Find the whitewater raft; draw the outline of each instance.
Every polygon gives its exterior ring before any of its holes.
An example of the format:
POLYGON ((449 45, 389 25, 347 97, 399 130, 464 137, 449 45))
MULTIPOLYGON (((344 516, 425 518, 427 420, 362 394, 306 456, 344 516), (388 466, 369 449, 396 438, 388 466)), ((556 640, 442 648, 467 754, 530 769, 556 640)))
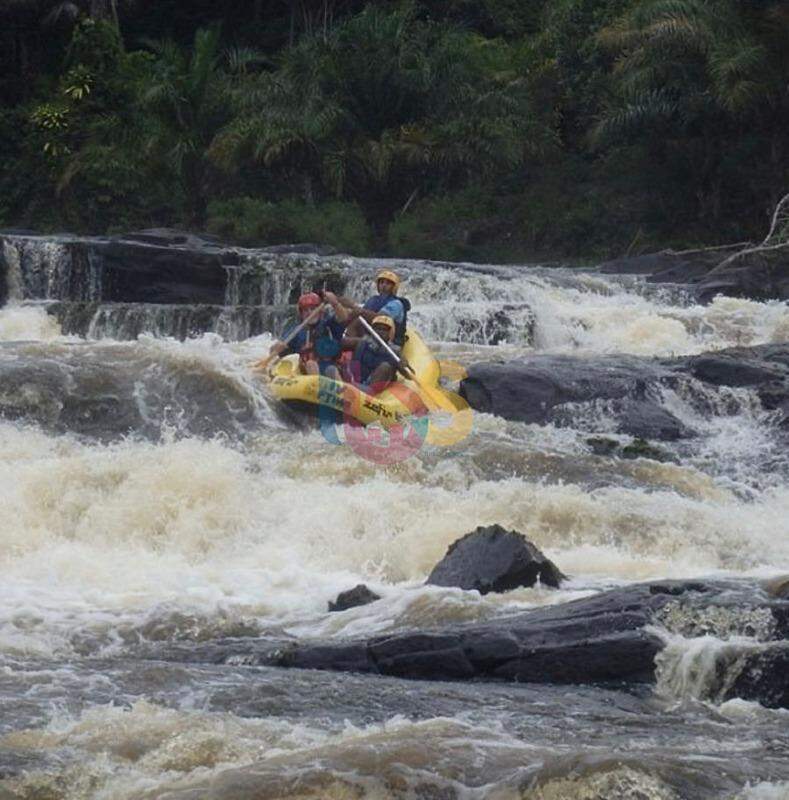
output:
POLYGON ((441 374, 440 364, 417 332, 410 329, 401 353, 414 370, 417 381, 407 380, 401 375, 384 390, 376 394, 370 394, 355 385, 321 376, 300 374, 298 370, 298 355, 292 355, 284 358, 276 365, 270 385, 271 392, 289 411, 299 415, 307 414, 316 417, 319 409, 330 410, 366 426, 376 422, 387 429, 410 418, 425 416, 434 405, 436 395, 446 398, 447 403, 451 403, 450 395, 438 385, 441 374), (422 387, 426 387, 431 396, 427 398, 422 387))

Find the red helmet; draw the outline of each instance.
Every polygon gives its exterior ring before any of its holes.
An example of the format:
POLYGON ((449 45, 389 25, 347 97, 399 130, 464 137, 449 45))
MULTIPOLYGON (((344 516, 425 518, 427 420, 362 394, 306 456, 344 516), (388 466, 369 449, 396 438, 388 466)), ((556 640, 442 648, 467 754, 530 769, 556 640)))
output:
POLYGON ((301 295, 298 300, 297 305, 297 309, 300 311, 311 308, 317 308, 321 303, 321 299, 315 292, 310 292, 301 295))

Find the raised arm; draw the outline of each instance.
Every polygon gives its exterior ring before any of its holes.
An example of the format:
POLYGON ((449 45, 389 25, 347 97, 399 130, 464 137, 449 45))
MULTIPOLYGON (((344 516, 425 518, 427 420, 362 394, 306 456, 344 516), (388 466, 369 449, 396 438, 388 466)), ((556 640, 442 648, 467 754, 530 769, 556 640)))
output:
POLYGON ((332 291, 323 291, 322 296, 325 302, 329 304, 333 310, 337 320, 342 323, 346 323, 352 319, 350 310, 332 291))
POLYGON ((369 322, 372 322, 378 312, 373 311, 366 309, 347 296, 340 296, 338 299, 339 303, 346 309, 348 315, 345 321, 349 322, 354 320, 361 316, 369 322))

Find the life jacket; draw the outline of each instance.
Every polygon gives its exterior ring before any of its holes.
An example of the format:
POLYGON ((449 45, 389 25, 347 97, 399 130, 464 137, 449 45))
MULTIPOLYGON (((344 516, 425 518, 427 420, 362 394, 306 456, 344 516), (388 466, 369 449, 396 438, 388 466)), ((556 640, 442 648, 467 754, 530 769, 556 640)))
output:
POLYGON ((324 361, 335 361, 341 353, 341 344, 334 336, 328 325, 329 320, 321 319, 316 325, 305 329, 306 337, 305 343, 299 351, 299 358, 302 365, 311 360, 324 361))
POLYGON ((411 306, 410 301, 406 298, 401 297, 394 295, 382 295, 378 294, 366 301, 364 307, 368 310, 378 312, 391 300, 395 299, 400 301, 404 310, 403 318, 401 322, 395 322, 395 334, 393 339, 393 343, 402 347, 405 342, 405 336, 407 324, 407 316, 411 306))
POLYGON ((394 364, 395 362, 391 356, 382 348, 366 338, 359 343, 355 349, 351 366, 351 371, 353 378, 356 382, 366 383, 373 371, 382 363, 388 362, 394 364))

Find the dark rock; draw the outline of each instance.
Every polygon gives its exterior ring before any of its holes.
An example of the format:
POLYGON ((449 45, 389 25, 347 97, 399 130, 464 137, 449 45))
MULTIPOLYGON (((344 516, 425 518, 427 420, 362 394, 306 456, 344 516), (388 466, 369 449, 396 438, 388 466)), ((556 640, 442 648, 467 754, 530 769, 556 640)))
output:
POLYGON ((620 444, 615 440, 604 437, 590 437, 586 439, 586 443, 590 448, 593 454, 601 456, 611 456, 617 454, 620 448, 620 444))
POLYGON ((567 683, 604 683, 639 682, 653 679, 654 656, 662 646, 660 640, 644 630, 662 608, 671 603, 709 603, 711 597, 731 589, 731 584, 666 581, 638 585, 555 606, 543 607, 511 617, 486 622, 455 626, 443 632, 408 632, 363 642, 290 644, 280 657, 257 663, 329 669, 373 670, 383 674, 410 678, 433 679, 499 678, 509 680, 567 683))
POLYGON ((628 398, 615 404, 614 408, 618 421, 617 432, 633 436, 639 439, 655 439, 663 441, 673 441, 694 436, 693 432, 672 413, 655 402, 643 400, 634 400, 628 398))
POLYGON ((603 273, 616 274, 635 274, 646 275, 649 282, 663 282, 695 284, 697 297, 700 302, 709 302, 718 294, 759 300, 776 299, 789 299, 789 247, 779 249, 748 252, 744 243, 709 250, 701 250, 678 252, 667 251, 617 259, 603 263, 600 268, 603 273))
POLYGON ((676 377, 671 371, 659 363, 633 357, 607 356, 594 359, 569 356, 537 356, 518 362, 491 362, 472 365, 468 371, 468 377, 461 382, 460 393, 475 410, 526 423, 556 423, 560 425, 578 425, 578 417, 584 417, 590 403, 606 402, 604 413, 618 420, 618 432, 638 438, 672 440, 693 435, 691 431, 657 401, 653 388, 676 377))
POLYGON ((427 580, 428 585, 449 586, 469 590, 476 590, 483 594, 490 592, 504 592, 515 588, 533 586, 537 581, 556 588, 565 577, 556 566, 522 535, 515 531, 507 531, 498 524, 486 527, 480 527, 456 541, 450 546, 445 556, 434 568, 427 580))
POLYGON ((614 456, 626 459, 633 459, 644 458, 662 462, 675 461, 675 457, 670 453, 642 439, 636 438, 624 446, 615 440, 604 437, 590 437, 585 441, 595 455, 606 456, 614 456))
POLYGON ((743 386, 755 389, 765 409, 783 412, 784 425, 789 424, 789 344, 782 343, 746 348, 733 348, 713 354, 708 354, 676 360, 677 369, 686 369, 694 377, 713 386, 743 386))
POLYGON ((672 455, 664 450, 649 443, 641 439, 634 439, 631 443, 623 447, 621 453, 623 458, 628 459, 634 459, 643 458, 661 462, 666 462, 675 460, 672 455))
POLYGON ((493 676, 528 683, 541 683, 580 684, 590 682, 609 684, 624 682, 641 683, 651 681, 654 676, 654 660, 662 645, 658 638, 642 630, 635 630, 603 635, 591 641, 578 641, 534 648, 523 651, 520 658, 507 663, 494 671, 493 676))
POLYGON ((720 353, 708 353, 689 358, 687 363, 691 375, 701 381, 719 386, 723 385, 736 387, 757 385, 783 378, 788 372, 778 364, 772 364, 760 359, 758 355, 752 352, 733 350, 720 353))
MULTIPOLYGON (((464 342, 494 345, 508 340, 512 333, 512 313, 531 310, 524 304, 507 305, 500 309, 491 310, 481 319, 477 317, 459 320, 456 339, 464 342)), ((533 341, 534 321, 533 315, 525 325, 521 324, 518 329, 519 341, 529 342, 533 341)))
POLYGON ((165 229, 155 229, 117 238, 60 236, 11 238, 11 244, 17 250, 22 276, 24 299, 44 299, 98 302, 201 303, 219 305, 224 304, 227 279, 226 267, 239 263, 238 251, 223 247, 214 239, 165 229))
POLYGON ((93 252, 101 258, 103 274, 102 299, 115 302, 223 304, 227 277, 224 267, 228 262, 223 256, 223 251, 217 247, 201 245, 197 247, 163 246, 119 239, 107 242, 95 242, 90 245, 93 252))
POLYGON ((725 249, 716 251, 692 251, 680 253, 669 251, 624 257, 605 262, 600 267, 601 272, 609 274, 637 274, 650 276, 650 282, 695 283, 699 280, 729 254, 725 249))
MULTIPOLYGON (((279 642, 266 638, 221 640, 214 642, 181 644, 170 642, 153 652, 148 642, 143 649, 142 658, 195 663, 224 663, 372 673, 427 680, 503 680, 538 683, 603 685, 620 688, 655 681, 655 656, 663 646, 663 639, 652 631, 662 627, 682 636, 736 635, 753 637, 757 632, 749 629, 749 619, 760 619, 758 631, 771 631, 770 642, 789 638, 789 600, 767 595, 759 583, 748 581, 665 580, 633 585, 562 604, 538 608, 508 617, 452 626, 443 631, 411 631, 366 640, 279 642), (775 625, 766 621, 764 611, 771 613, 775 625), (709 612, 727 609, 733 614, 709 612), (741 628, 730 626, 739 619, 741 628)), ((761 650, 727 651, 726 660, 719 664, 715 675, 721 695, 755 700, 771 707, 789 707, 789 649, 784 643, 761 650)))
POLYGON ((409 636, 407 649, 403 649, 401 638, 396 636, 371 642, 369 646, 369 652, 379 672, 383 674, 401 677, 431 679, 438 671, 448 679, 462 679, 475 677, 475 670, 463 650, 461 637, 453 635, 416 633, 409 636))
POLYGON ((264 252, 275 254, 285 254, 289 253, 300 254, 312 254, 320 256, 331 256, 340 253, 337 249, 329 245, 309 243, 296 243, 294 244, 268 245, 261 248, 264 252))
POLYGON ((738 676, 726 694, 725 699, 738 698, 755 701, 769 708, 780 708, 789 709, 789 645, 771 647, 764 651, 748 655, 738 676))
POLYGON ((308 669, 315 669, 354 672, 363 672, 378 671, 368 652, 366 645, 361 642, 317 644, 307 648, 296 645, 290 645, 270 653, 263 651, 256 660, 256 662, 273 666, 308 669))
POLYGON ((380 599, 380 596, 373 592, 365 584, 360 584, 352 589, 339 594, 334 602, 328 601, 328 612, 337 612, 346 610, 354 607, 366 605, 380 599))
POLYGON ((775 251, 746 253, 731 261, 725 260, 709 272, 697 286, 697 297, 700 302, 710 302, 717 294, 761 300, 776 299, 789 300, 789 247, 775 251))
POLYGON ((461 382, 460 393, 473 409, 526 423, 569 425, 581 429, 598 415, 616 422, 615 431, 638 439, 677 440, 695 434, 662 404, 662 388, 683 385, 688 391, 687 396, 696 400, 701 413, 720 413, 709 400, 709 389, 716 390, 718 386, 751 387, 758 393, 767 410, 781 410, 789 420, 789 344, 772 344, 746 348, 733 348, 711 354, 654 360, 625 356, 584 357, 536 355, 522 361, 480 363, 469 366, 467 378, 461 382))
POLYGON ((178 415, 180 430, 197 435, 213 436, 220 432, 233 437, 260 424, 254 403, 239 382, 217 376, 210 368, 202 369, 168 360, 157 360, 144 350, 130 351, 101 343, 61 345, 54 349, 42 348, 36 343, 0 342, 0 417, 36 424, 49 431, 89 436, 109 441, 133 432, 137 435, 159 439, 163 426, 173 413, 178 415), (90 357, 85 357, 89 345, 90 357))
POLYGON ((552 410, 557 406, 594 400, 633 397, 643 391, 643 384, 647 381, 657 382, 663 372, 660 366, 643 359, 613 356, 594 359, 570 356, 535 355, 526 361, 510 362, 488 362, 470 365, 468 376, 461 384, 460 393, 474 409, 527 423, 543 423, 550 420, 552 410))
POLYGON ((771 596, 781 599, 789 599, 789 575, 786 575, 767 580, 764 584, 765 591, 771 596))

